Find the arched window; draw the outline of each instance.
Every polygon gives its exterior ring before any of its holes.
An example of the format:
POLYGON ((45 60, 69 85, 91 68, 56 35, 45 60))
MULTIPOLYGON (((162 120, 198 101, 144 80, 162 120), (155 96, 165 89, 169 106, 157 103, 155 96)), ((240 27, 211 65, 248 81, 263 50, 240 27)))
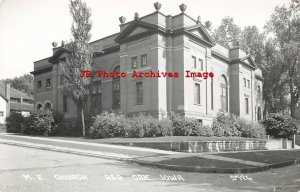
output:
POLYGON ((258 107, 257 110, 257 120, 260 121, 261 119, 261 107, 258 107))
MULTIPOLYGON (((113 109, 120 109, 120 77, 116 77, 116 75, 113 79, 113 109)), ((119 72, 120 70, 120 66, 117 66, 114 70, 114 72, 119 72)))
POLYGON ((219 93, 221 93, 220 97, 221 109, 222 112, 228 112, 228 85, 226 77, 223 74, 220 78, 220 86, 221 92, 219 93))
POLYGON ((40 104, 37 104, 36 109, 38 110, 42 109, 43 105, 42 107, 42 104, 38 103, 40 104))
POLYGON ((52 106, 51 103, 48 102, 46 103, 44 108, 46 109, 44 110, 52 110, 52 106))
POLYGON ((258 96, 261 92, 261 87, 259 85, 257 88, 258 96))

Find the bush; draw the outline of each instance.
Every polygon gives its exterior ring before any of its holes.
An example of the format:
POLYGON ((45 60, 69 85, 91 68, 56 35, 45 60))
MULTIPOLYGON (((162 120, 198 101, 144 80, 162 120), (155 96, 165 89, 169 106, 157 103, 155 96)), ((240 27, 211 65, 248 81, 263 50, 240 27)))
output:
POLYGON ((218 113, 216 119, 214 119, 212 125, 212 129, 214 133, 215 136, 220 136, 218 137, 224 136, 228 137, 229 136, 240 136, 241 134, 241 132, 239 130, 239 125, 235 116, 236 115, 230 114, 218 113))
POLYGON ((241 130, 241 135, 242 137, 257 138, 266 138, 266 132, 264 127, 259 123, 248 121, 244 119, 238 119, 239 129, 240 132, 241 130))
POLYGON ((214 133, 211 126, 207 125, 205 125, 201 127, 198 131, 198 133, 197 131, 198 136, 205 136, 207 137, 214 136, 214 133))
POLYGON ((108 138, 126 136, 126 135, 128 128, 126 128, 128 125, 128 121, 125 116, 126 115, 120 114, 122 115, 117 115, 114 113, 103 112, 102 114, 98 115, 93 118, 92 125, 89 130, 89 133, 90 137, 95 138, 108 138))
POLYGON ((161 136, 172 135, 172 122, 168 119, 164 119, 160 120, 156 119, 149 115, 140 114, 131 118, 127 118, 125 115, 105 112, 100 115, 93 117, 93 121, 89 130, 89 136, 93 138, 99 138, 122 137, 150 137, 161 136))
POLYGON ((187 118, 171 112, 170 114, 170 118, 172 122, 173 126, 174 135, 179 136, 212 136, 213 134, 212 130, 210 126, 203 126, 201 122, 197 119, 193 118, 187 118))
POLYGON ((36 135, 42 135, 46 136, 51 135, 55 135, 57 134, 58 126, 62 118, 62 116, 61 115, 50 110, 44 110, 40 109, 42 110, 38 110, 31 112, 30 116, 26 117, 24 122, 25 126, 24 132, 25 134, 36 135))
POLYGON ((132 130, 131 134, 128 136, 133 137, 153 137, 161 135, 161 131, 160 133, 161 128, 159 126, 159 121, 151 116, 149 115, 139 114, 138 116, 134 116, 131 120, 130 123, 132 130))
POLYGON ((56 113, 50 110, 44 110, 40 109, 42 110, 37 110, 32 112, 29 116, 25 118, 25 123, 24 121, 25 127, 24 132, 25 134, 36 135, 42 135, 46 136, 51 135, 56 135, 58 130, 58 126, 60 123, 62 119, 62 115, 58 113, 56 113))
POLYGON ((173 136, 173 128, 172 121, 168 118, 163 118, 165 119, 161 119, 158 123, 159 135, 157 136, 173 136))
POLYGON ((184 117, 180 115, 173 112, 170 113, 170 118, 172 122, 173 130, 173 135, 178 136, 185 136, 190 134, 190 131, 188 127, 186 127, 186 121, 184 117))
POLYGON ((271 135, 278 138, 288 138, 297 133, 299 128, 298 127, 295 120, 288 116, 284 116, 280 114, 269 114, 271 115, 261 122, 265 128, 268 135, 271 135))
POLYGON ((6 131, 9 133, 21 133, 22 131, 22 125, 24 122, 24 117, 20 114, 22 113, 11 112, 13 113, 10 113, 9 117, 6 118, 6 131))

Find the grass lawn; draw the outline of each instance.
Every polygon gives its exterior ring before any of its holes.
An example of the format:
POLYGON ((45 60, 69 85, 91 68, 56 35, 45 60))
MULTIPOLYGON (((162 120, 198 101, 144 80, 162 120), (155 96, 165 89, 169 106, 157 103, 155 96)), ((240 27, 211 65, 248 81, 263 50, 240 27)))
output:
POLYGON ((283 162, 288 161, 297 160, 295 159, 300 159, 300 150, 291 150, 293 151, 287 150, 278 150, 276 151, 268 151, 250 152, 230 153, 222 153, 214 154, 214 155, 244 160, 254 161, 259 162, 266 163, 270 164, 283 162))
POLYGON ((213 137, 193 136, 167 136, 165 137, 156 137, 136 138, 114 138, 96 139, 92 139, 80 137, 48 137, 46 138, 53 139, 59 139, 77 141, 87 142, 98 143, 133 143, 156 142, 160 142, 158 143, 165 142, 178 142, 199 141, 230 141, 228 140, 234 141, 257 140, 266 140, 264 139, 251 138, 237 137, 213 137))
POLYGON ((194 166, 198 167, 213 168, 239 168, 252 167, 256 167, 251 165, 238 163, 236 162, 232 162, 219 160, 202 158, 200 157, 193 156, 191 157, 177 158, 161 161, 158 163, 162 164, 175 165, 188 166, 192 167, 194 166), (188 165, 187 163, 188 161, 188 165))

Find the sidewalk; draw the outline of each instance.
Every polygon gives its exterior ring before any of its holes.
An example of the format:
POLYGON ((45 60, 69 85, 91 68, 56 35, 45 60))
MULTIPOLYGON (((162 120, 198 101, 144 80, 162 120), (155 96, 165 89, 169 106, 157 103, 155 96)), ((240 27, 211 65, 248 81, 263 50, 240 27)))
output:
POLYGON ((287 150, 265 151, 236 152, 220 153, 186 153, 160 150, 145 148, 124 146, 87 142, 86 139, 83 143, 77 138, 64 140, 63 136, 61 139, 56 139, 44 137, 37 137, 23 136, 8 134, 0 134, 0 143, 5 144, 14 145, 39 149, 55 151, 81 155, 125 161, 129 163, 135 163, 143 165, 152 166, 167 169, 192 172, 217 173, 246 173, 262 171, 272 168, 277 168, 291 165, 300 164, 300 150, 287 150))

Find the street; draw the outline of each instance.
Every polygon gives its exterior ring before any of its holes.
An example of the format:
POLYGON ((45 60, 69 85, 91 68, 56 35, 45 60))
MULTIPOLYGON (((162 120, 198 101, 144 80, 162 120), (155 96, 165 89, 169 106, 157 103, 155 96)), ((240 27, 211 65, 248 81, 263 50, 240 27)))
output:
POLYGON ((125 162, 78 155, 35 149, 9 145, 0 144, 0 192, 44 192, 53 191, 58 192, 62 191, 83 192, 92 192, 97 191, 101 192, 118 191, 154 192, 161 191, 203 191, 207 192, 212 191, 300 191, 300 167, 299 165, 257 173, 232 175, 226 174, 190 173, 186 172, 171 171, 131 164, 125 162))

